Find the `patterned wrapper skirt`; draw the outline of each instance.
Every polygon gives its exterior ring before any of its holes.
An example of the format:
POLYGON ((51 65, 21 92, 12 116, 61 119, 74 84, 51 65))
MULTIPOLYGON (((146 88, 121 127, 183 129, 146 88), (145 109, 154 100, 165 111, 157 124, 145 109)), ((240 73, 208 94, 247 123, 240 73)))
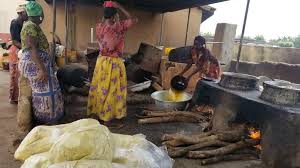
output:
POLYGON ((29 50, 24 50, 22 58, 20 59, 19 66, 20 73, 26 78, 27 78, 30 84, 32 91, 32 98, 33 116, 35 121, 39 124, 54 124, 58 122, 62 118, 64 114, 63 103, 63 99, 59 84, 57 79, 50 64, 49 58, 49 54, 47 52, 41 51, 38 52, 40 59, 44 65, 47 71, 49 77, 47 81, 42 81, 38 80, 38 69, 36 65, 32 60, 30 54, 29 50))
POLYGON ((10 101, 15 102, 19 101, 18 100, 19 91, 18 82, 19 75, 18 68, 18 64, 13 62, 9 64, 10 78, 10 97, 9 95, 10 101))
POLYGON ((97 114, 99 118, 103 121, 109 121, 113 119, 120 119, 126 116, 126 108, 127 86, 126 71, 122 59, 117 57, 99 56, 95 68, 93 78, 90 89, 88 100, 88 107, 87 111, 88 115, 97 114))
POLYGON ((19 75, 18 68, 18 61, 17 52, 19 51, 17 47, 13 45, 14 46, 11 46, 9 50, 10 54, 9 64, 10 80, 10 88, 9 93, 10 91, 9 97, 11 102, 17 102, 18 100, 19 91, 18 82, 19 75))

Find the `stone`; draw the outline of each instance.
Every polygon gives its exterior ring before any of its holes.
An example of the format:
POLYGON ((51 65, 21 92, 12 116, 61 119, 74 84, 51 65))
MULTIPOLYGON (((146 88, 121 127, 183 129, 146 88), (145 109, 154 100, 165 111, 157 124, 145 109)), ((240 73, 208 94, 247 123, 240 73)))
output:
POLYGON ((214 42, 212 50, 213 55, 215 55, 220 62, 221 64, 225 64, 224 68, 223 66, 222 69, 223 71, 227 71, 230 67, 230 64, 233 57, 234 41, 234 40, 236 33, 237 25, 224 23, 218 23, 215 32, 214 42))

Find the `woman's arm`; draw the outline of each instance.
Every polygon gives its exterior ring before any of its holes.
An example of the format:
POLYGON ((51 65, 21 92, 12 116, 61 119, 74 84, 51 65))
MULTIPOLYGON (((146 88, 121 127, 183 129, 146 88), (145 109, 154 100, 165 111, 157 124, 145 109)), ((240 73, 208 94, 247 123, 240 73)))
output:
POLYGON ((114 2, 115 9, 116 8, 118 8, 123 14, 124 12, 124 16, 125 15, 127 19, 132 19, 133 23, 137 23, 138 21, 139 20, 135 17, 132 17, 132 16, 123 6, 116 2, 114 2))
POLYGON ((188 62, 184 69, 183 70, 179 75, 182 76, 191 68, 193 63, 192 62, 188 62))
POLYGON ((34 39, 34 38, 29 35, 27 35, 26 38, 26 48, 28 48, 30 52, 30 55, 34 63, 37 65, 38 69, 38 79, 43 81, 47 80, 47 74, 46 69, 44 65, 39 58, 38 55, 37 43, 34 39))

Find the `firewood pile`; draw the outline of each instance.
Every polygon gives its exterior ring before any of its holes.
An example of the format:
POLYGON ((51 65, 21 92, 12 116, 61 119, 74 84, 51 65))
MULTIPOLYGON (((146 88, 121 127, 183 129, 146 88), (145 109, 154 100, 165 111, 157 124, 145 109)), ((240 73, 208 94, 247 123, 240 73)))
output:
POLYGON ((182 134, 167 134, 163 135, 161 140, 163 145, 167 146, 168 152, 170 156, 174 158, 179 157, 184 157, 192 159, 201 159, 201 164, 204 165, 211 164, 223 161, 244 160, 251 160, 258 159, 260 155, 260 150, 254 146, 260 145, 260 137, 252 138, 249 134, 249 130, 244 125, 240 126, 241 125, 233 127, 234 129, 226 131, 220 132, 216 132, 212 131, 200 133, 186 135, 182 134))
POLYGON ((212 114, 212 110, 211 110, 208 105, 207 107, 201 107, 195 108, 190 111, 166 111, 158 110, 154 108, 144 107, 143 110, 136 115, 138 119, 138 123, 141 124, 165 123, 174 122, 183 122, 192 123, 207 124, 211 120, 212 114))

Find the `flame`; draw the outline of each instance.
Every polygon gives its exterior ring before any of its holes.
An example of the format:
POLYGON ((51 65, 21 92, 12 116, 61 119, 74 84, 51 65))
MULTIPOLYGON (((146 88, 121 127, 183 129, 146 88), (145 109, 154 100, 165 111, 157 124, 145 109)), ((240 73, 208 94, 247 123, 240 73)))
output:
MULTIPOLYGON (((252 127, 248 129, 249 131, 249 136, 250 138, 260 140, 261 138, 261 134, 260 130, 258 130, 256 129, 252 127)), ((262 150, 262 146, 261 145, 258 145, 254 146, 254 147, 260 150, 262 150)))
POLYGON ((253 139, 260 139, 261 135, 259 130, 255 130, 254 128, 250 128, 249 131, 250 135, 248 136, 253 139))

